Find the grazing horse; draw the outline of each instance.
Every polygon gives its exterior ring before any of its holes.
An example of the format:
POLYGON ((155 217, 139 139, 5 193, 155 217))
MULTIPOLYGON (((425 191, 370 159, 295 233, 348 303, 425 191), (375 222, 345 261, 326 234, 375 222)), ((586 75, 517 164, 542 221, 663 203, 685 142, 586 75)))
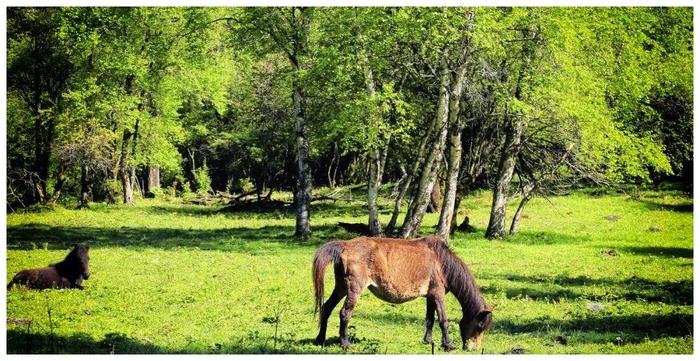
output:
POLYGON ((78 246, 76 245, 65 258, 63 261, 47 266, 49 267, 25 270, 18 272, 7 286, 8 291, 16 284, 25 285, 29 288, 34 289, 61 288, 73 288, 84 289, 81 284, 83 279, 87 280, 90 275, 88 265, 89 257, 88 252, 90 247, 78 246))
POLYGON ((445 307, 445 294, 451 291, 461 304, 463 315, 459 325, 463 349, 472 350, 480 347, 484 332, 491 325, 493 306, 486 306, 473 277, 465 264, 436 235, 413 240, 361 237, 346 241, 332 241, 320 247, 317 251, 313 262, 312 273, 315 292, 315 312, 320 310, 319 333, 316 339, 316 345, 325 344, 327 321, 332 311, 342 298, 347 297, 340 313, 340 343, 343 348, 349 348, 348 325, 352 313, 362 291, 367 287, 378 298, 391 303, 402 303, 424 296, 427 300, 424 343, 432 343, 432 331, 436 310, 442 334, 442 346, 447 352, 453 349, 448 336, 448 324, 445 307), (327 301, 323 303, 325 269, 330 262, 334 265, 335 287, 327 301))

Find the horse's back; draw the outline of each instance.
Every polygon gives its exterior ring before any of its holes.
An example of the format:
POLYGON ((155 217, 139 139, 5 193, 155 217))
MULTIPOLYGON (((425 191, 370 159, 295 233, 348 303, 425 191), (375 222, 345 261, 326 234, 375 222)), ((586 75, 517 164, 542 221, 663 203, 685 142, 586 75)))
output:
POLYGON ((384 238, 360 237, 346 242, 340 258, 345 265, 346 272, 350 273, 365 280, 365 285, 378 297, 387 301, 396 303, 408 301, 425 295, 435 271, 439 269, 435 255, 428 245, 423 242, 411 240, 384 238))
POLYGON ((17 273, 13 278, 12 283, 23 285, 33 289, 62 288, 70 287, 70 282, 60 275, 55 267, 49 267, 23 270, 17 273))

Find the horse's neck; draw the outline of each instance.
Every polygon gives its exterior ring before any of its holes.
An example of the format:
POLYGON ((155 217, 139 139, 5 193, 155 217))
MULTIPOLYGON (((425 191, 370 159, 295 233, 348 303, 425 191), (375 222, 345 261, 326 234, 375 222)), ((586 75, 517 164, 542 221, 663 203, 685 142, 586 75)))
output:
POLYGON ((71 269, 69 260, 68 259, 64 259, 64 260, 53 265, 54 268, 56 268, 57 272, 63 276, 71 277, 72 278, 76 278, 79 274, 71 269))
POLYGON ((484 308, 484 303, 474 279, 468 269, 464 268, 463 273, 466 278, 462 280, 452 279, 447 282, 454 284, 449 284, 450 288, 460 304, 464 315, 476 317, 479 311, 484 308), (464 282, 464 286, 460 287, 460 284, 455 284, 453 283, 464 282))

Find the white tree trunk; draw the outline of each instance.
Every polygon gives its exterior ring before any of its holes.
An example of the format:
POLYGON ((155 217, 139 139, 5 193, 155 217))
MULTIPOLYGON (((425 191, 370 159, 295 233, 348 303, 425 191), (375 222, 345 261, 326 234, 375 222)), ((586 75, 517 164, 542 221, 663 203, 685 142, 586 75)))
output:
MULTIPOLYGON (((382 159, 379 149, 380 148, 379 139, 374 144, 370 144, 371 148, 368 153, 368 165, 369 169, 368 176, 368 196, 367 200, 368 214, 368 226, 370 235, 377 236, 382 234, 381 225, 379 221, 379 214, 377 202, 378 192, 381 185, 382 171, 383 170, 382 159)), ((372 70, 367 56, 363 49, 362 36, 358 33, 357 38, 360 43, 361 55, 365 77, 365 82, 369 99, 372 103, 376 95, 376 86, 372 70)), ((378 109, 373 108, 369 110, 372 112, 371 117, 381 117, 378 109)))
POLYGON ((448 108, 450 96, 449 92, 450 80, 449 68, 445 62, 441 68, 439 99, 436 115, 434 131, 436 136, 432 144, 418 182, 416 192, 410 206, 409 211, 404 220, 401 233, 401 238, 413 238, 417 233, 428 205, 438 170, 441 164, 444 145, 447 136, 448 108))
POLYGON ((485 236, 487 238, 503 238, 506 234, 505 228, 506 218, 506 207, 510 185, 516 161, 516 157, 524 125, 521 120, 516 119, 506 130, 506 141, 501 154, 497 176, 497 180, 493 190, 492 208, 491 209, 489 223, 485 236))
MULTIPOLYGON (((306 239, 311 237, 310 216, 310 204, 312 187, 310 170, 307 159, 308 157, 308 142, 305 129, 303 108, 301 91, 295 86, 293 97, 295 116, 296 143, 298 172, 296 206, 296 217, 295 238, 306 239)), ((298 71, 298 68, 294 70, 298 71)))
POLYGON ((448 244, 454 209, 459 175, 462 149, 461 140, 462 124, 459 119, 460 101, 467 68, 466 61, 458 70, 451 91, 449 106, 449 123, 452 127, 449 142, 447 179, 442 207, 438 225, 438 235, 448 244))

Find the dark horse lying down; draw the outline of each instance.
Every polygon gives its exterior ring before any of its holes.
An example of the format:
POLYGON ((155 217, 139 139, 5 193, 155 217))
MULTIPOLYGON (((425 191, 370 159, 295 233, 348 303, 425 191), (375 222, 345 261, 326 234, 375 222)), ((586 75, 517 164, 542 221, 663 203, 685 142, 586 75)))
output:
POLYGON ((87 280, 90 275, 88 265, 89 257, 88 252, 90 248, 76 245, 66 257, 63 261, 43 268, 24 270, 18 272, 7 286, 8 291, 15 284, 25 285, 29 288, 36 289, 59 288, 73 288, 84 289, 81 284, 83 279, 87 280))
POLYGON ((342 298, 347 297, 340 313, 340 343, 343 348, 349 347, 348 334, 348 322, 361 293, 366 287, 380 299, 393 303, 402 303, 423 296, 427 298, 424 342, 431 343, 434 319, 437 312, 442 333, 442 347, 448 351, 453 349, 448 336, 448 324, 444 301, 447 292, 452 292, 461 304, 463 315, 459 325, 464 350, 480 348, 484 333, 491 324, 493 306, 486 306, 473 277, 465 264, 436 235, 413 240, 361 237, 346 241, 329 242, 318 249, 314 258, 312 271, 315 292, 316 310, 320 310, 320 330, 315 344, 324 345, 328 318, 332 311, 342 298), (335 288, 326 302, 322 304, 325 268, 330 263, 334 263, 335 279, 335 288))

